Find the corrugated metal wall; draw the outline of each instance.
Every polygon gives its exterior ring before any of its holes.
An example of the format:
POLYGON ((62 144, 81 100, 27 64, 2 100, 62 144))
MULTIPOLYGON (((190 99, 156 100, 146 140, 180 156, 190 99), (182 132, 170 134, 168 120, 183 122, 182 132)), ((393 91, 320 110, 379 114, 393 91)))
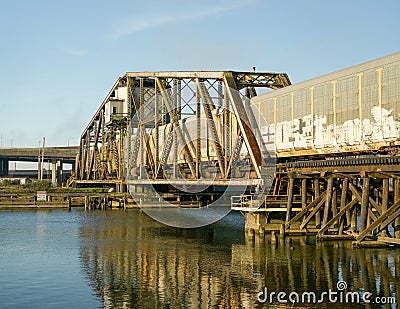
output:
POLYGON ((274 142, 278 153, 282 156, 323 153, 338 153, 365 150, 373 150, 391 143, 400 144, 400 52, 360 65, 256 97, 252 100, 253 106, 256 111, 256 119, 264 118, 260 124, 264 139, 266 144, 274 142))

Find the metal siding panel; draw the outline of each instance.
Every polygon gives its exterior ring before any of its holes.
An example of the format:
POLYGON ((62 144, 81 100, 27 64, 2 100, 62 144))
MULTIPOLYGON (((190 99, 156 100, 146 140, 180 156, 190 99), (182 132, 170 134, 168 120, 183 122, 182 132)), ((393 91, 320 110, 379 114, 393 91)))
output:
POLYGON ((331 146, 334 144, 333 131, 333 83, 329 83, 325 84, 316 86, 314 92, 314 144, 316 148, 323 148, 331 146))
POLYGON ((309 81, 256 97, 254 103, 262 101, 261 112, 270 125, 267 132, 275 134, 277 150, 283 152, 285 156, 289 155, 289 151, 294 154, 301 154, 295 149, 307 149, 322 153, 326 153, 330 151, 339 152, 346 152, 377 149, 391 141, 400 142, 400 53, 378 60, 350 68, 330 75, 331 79, 326 76, 309 81), (274 97, 276 97, 276 129, 274 125, 274 97), (314 87, 312 99, 310 87, 314 87), (293 112, 292 109, 292 92, 293 94, 293 112), (313 109, 310 106, 313 101, 313 109), (313 116, 309 116, 313 110, 313 116), (336 112, 334 117, 334 108, 336 112))
POLYGON ((352 120, 359 117, 359 106, 358 102, 359 98, 358 87, 358 76, 352 76, 345 79, 338 80, 337 84, 336 99, 336 124, 342 124, 349 120, 352 120))
POLYGON ((308 88, 304 88, 299 90, 294 93, 294 118, 298 118, 300 119, 307 115, 311 114, 311 100, 310 89, 308 88))
POLYGON ((293 148, 292 140, 293 140, 292 130, 291 123, 291 97, 290 93, 277 98, 276 116, 276 120, 277 124, 275 129, 276 145, 277 149, 282 150, 289 150, 293 148))
POLYGON ((368 119, 372 120, 373 118, 371 111, 374 106, 379 106, 379 100, 378 95, 379 97, 378 80, 378 73, 376 69, 364 72, 362 79, 362 119, 368 119))
POLYGON ((400 61, 395 63, 384 67, 382 78, 382 107, 388 110, 393 110, 393 115, 398 116, 400 112, 400 61))

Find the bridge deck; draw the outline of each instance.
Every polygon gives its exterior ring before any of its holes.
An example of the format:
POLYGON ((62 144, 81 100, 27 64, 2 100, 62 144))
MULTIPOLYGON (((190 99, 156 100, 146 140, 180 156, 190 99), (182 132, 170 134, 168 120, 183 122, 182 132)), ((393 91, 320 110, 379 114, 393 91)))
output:
MULTIPOLYGON (((0 158, 9 160, 10 161, 29 161, 36 162, 42 148, 34 147, 32 148, 0 148, 0 158)), ((47 160, 58 159, 62 159, 66 163, 74 163, 77 155, 79 151, 79 146, 69 146, 65 147, 44 147, 44 159, 47 160)))

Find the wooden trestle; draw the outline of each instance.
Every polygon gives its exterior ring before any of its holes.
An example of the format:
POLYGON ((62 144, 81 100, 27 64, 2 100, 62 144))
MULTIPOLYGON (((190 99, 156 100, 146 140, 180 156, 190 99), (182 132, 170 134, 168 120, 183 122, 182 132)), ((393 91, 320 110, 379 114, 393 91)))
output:
POLYGON ((400 245, 400 163, 397 157, 368 157, 356 159, 325 160, 319 160, 311 162, 301 161, 281 164, 275 176, 273 191, 265 198, 264 205, 255 212, 246 211, 245 207, 235 209, 244 211, 246 218, 246 228, 260 232, 280 230, 286 234, 315 234, 319 240, 333 240, 346 239, 353 240, 356 246, 400 245))

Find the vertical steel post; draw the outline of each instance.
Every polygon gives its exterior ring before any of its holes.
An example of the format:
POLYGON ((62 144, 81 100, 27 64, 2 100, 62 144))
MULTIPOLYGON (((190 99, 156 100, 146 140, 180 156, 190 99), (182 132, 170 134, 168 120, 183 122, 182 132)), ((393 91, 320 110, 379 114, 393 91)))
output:
MULTIPOLYGON (((160 153, 159 144, 159 125, 160 121, 159 117, 158 104, 157 85, 157 83, 154 83, 154 117, 155 137, 155 173, 157 173, 157 168, 159 165, 159 151, 160 153)), ((158 175, 154 175, 154 178, 158 178, 158 175)))
MULTIPOLYGON (((122 127, 120 127, 119 130, 118 150, 118 180, 123 180, 123 169, 122 165, 123 147, 123 135, 124 133, 122 127)), ((98 147, 96 146, 95 146, 93 147, 98 147)), ((97 141, 96 142, 97 144, 97 141)))
POLYGON ((140 149, 139 156, 139 173, 140 179, 143 179, 144 156, 144 152, 145 146, 143 142, 144 131, 143 133, 144 128, 142 124, 143 118, 142 120, 143 115, 142 110, 143 110, 144 98, 144 79, 140 77, 139 82, 139 106, 136 112, 137 113, 138 125, 138 129, 139 149, 140 149))
POLYGON ((199 90, 199 86, 196 82, 196 178, 199 179, 201 175, 200 174, 201 154, 201 116, 200 118, 201 110, 200 95, 199 90))
POLYGON ((225 162, 229 162, 230 154, 230 146, 231 134, 233 133, 230 126, 230 120, 231 114, 229 110, 229 96, 227 95, 227 91, 226 89, 227 87, 224 83, 224 124, 223 129, 224 135, 223 133, 224 142, 223 140, 225 151, 225 162))
POLYGON ((85 148, 84 165, 84 169, 87 181, 88 180, 89 180, 90 173, 89 169, 89 165, 90 145, 90 128, 86 131, 85 138, 85 148))
MULTIPOLYGON (((134 90, 135 92, 134 85, 132 78, 128 77, 127 78, 127 88, 126 86, 127 92, 127 128, 125 133, 124 148, 124 157, 126 158, 124 167, 127 174, 129 175, 130 172, 129 167, 132 161, 131 143, 132 129, 132 108, 133 102, 132 104, 133 99, 132 94, 134 90)), ((101 126, 101 130, 104 130, 104 115, 103 117, 103 121, 101 126)))
MULTIPOLYGON (((178 174, 178 143, 177 134, 176 130, 174 130, 173 137, 174 141, 173 160, 173 178, 176 179, 178 174)), ((174 78, 172 82, 172 109, 172 113, 174 113, 179 122, 180 118, 177 109, 177 80, 174 78)))
POLYGON ((221 109, 222 107, 223 97, 222 88, 223 84, 222 86, 222 82, 220 79, 218 82, 218 109, 221 109))

